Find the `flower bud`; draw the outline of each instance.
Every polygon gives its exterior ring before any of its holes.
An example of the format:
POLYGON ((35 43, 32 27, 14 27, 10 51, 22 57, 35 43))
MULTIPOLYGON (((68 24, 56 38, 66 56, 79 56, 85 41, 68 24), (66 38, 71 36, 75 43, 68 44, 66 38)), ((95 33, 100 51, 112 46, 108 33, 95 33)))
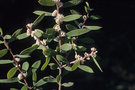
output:
POLYGON ((20 60, 20 58, 15 58, 15 59, 18 63, 20 60))
POLYGON ((19 73, 17 77, 20 81, 21 80, 23 79, 23 74, 21 73, 19 73))
POLYGON ((31 37, 34 37, 35 31, 32 31, 31 33, 31 37))
POLYGON ((29 36, 31 33, 29 29, 27 29, 27 35, 29 36))
POLYGON ((96 49, 97 48, 92 47, 91 50, 92 51, 94 51, 95 53, 96 49))
POLYGON ((56 31, 59 32, 61 30, 60 25, 56 25, 55 28, 56 31))
POLYGON ((60 37, 65 37, 65 32, 63 31, 60 32, 60 37))
POLYGON ((52 16, 57 16, 57 10, 55 10, 52 12, 52 16))
POLYGON ((27 72, 25 73, 19 73, 17 77, 20 81, 21 80, 27 76, 27 72))
POLYGON ((37 38, 36 43, 36 45, 40 45, 40 42, 37 38))

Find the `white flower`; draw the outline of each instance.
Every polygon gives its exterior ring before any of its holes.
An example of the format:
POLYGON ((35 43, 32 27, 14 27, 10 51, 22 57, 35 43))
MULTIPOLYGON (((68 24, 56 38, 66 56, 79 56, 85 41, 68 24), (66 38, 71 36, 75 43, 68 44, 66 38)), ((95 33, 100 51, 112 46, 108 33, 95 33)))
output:
POLYGON ((65 32, 63 31, 60 32, 60 37, 65 37, 65 32))
POLYGON ((37 38, 36 43, 38 45, 40 45, 40 42, 37 38))
POLYGON ((52 16, 57 16, 57 10, 55 10, 52 12, 52 16))
MULTIPOLYGON (((48 48, 50 47, 47 46, 43 47, 43 51, 47 50, 45 49, 50 49, 48 48)), ((46 56, 45 55, 45 57, 46 57, 46 56)))
POLYGON ((88 60, 90 60, 90 57, 85 58, 88 60))
POLYGON ((64 17, 64 15, 62 14, 58 14, 56 18, 59 19, 65 18, 64 17))
POLYGON ((23 76, 26 77, 27 77, 27 72, 23 73, 23 76))
POLYGON ((31 37, 34 37, 35 31, 32 31, 31 33, 31 37))
POLYGON ((86 52, 85 51, 84 56, 88 57, 86 56, 88 56, 90 55, 86 52))
POLYGON ((79 55, 75 55, 75 59, 79 60, 83 60, 83 57, 79 55))
POLYGON ((46 45, 46 41, 48 40, 44 39, 43 38, 43 42, 42 40, 41 43, 42 45, 46 45))
POLYGON ((56 19, 55 22, 58 24, 60 24, 60 19, 56 19))
POLYGON ((27 29, 27 35, 29 36, 31 33, 29 29, 27 29))
POLYGON ((58 24, 59 24, 63 21, 60 19, 64 18, 64 15, 63 14, 58 14, 56 17, 55 23, 56 22, 58 24))
POLYGON ((20 81, 21 80, 27 76, 27 72, 25 73, 19 73, 17 77, 20 81))
POLYGON ((51 0, 55 2, 60 2, 60 0, 51 0))
POLYGON ((96 51, 96 49, 97 48, 93 47, 92 46, 91 51, 96 51))
POLYGON ((37 36, 34 36, 34 40, 37 40, 38 39, 37 36))
POLYGON ((27 27, 31 28, 32 27, 32 23, 30 23, 26 25, 27 27))
POLYGON ((56 31, 59 32, 61 30, 60 25, 56 25, 55 28, 56 31))
POLYGON ((20 60, 20 58, 15 58, 15 59, 18 63, 20 60))
POLYGON ((20 81, 21 80, 23 79, 23 74, 21 73, 19 73, 17 77, 20 81))
POLYGON ((16 64, 16 68, 17 67, 21 67, 20 63, 18 66, 16 64))

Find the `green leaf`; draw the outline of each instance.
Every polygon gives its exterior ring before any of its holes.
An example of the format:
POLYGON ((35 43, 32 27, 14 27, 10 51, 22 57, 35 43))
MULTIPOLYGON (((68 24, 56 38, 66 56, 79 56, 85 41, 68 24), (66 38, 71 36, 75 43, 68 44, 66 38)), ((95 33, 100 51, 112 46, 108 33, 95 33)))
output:
POLYGON ((42 14, 33 22, 32 26, 33 28, 37 26, 43 19, 45 16, 44 12, 43 14, 42 14))
POLYGON ((27 61, 23 63, 22 66, 22 70, 26 72, 27 71, 29 67, 29 63, 27 61))
POLYGON ((61 62, 66 63, 67 63, 67 59, 64 57, 60 55, 56 55, 56 59, 61 62))
POLYGON ((91 67, 89 67, 85 65, 82 65, 78 66, 78 68, 86 72, 90 73, 94 73, 94 72, 91 67))
POLYGON ((88 13, 88 10, 86 6, 84 6, 85 12, 88 13))
POLYGON ((6 35, 5 34, 4 39, 11 39, 11 35, 6 35))
POLYGON ((66 27, 66 29, 70 31, 73 30, 77 29, 78 28, 70 24, 67 24, 66 27))
POLYGON ((12 35, 10 41, 9 39, 9 43, 10 43, 16 40, 18 35, 21 33, 22 29, 21 27, 21 29, 17 29, 12 35))
POLYGON ((74 6, 79 4, 84 0, 72 0, 70 1, 69 1, 65 3, 64 3, 62 8, 65 8, 74 6))
POLYGON ((7 49, 4 49, 0 50, 0 58, 7 54, 8 50, 7 49))
POLYGON ((64 69, 68 71, 72 71, 72 67, 68 66, 64 67, 64 69))
POLYGON ((103 27, 97 26, 86 26, 84 27, 90 30, 98 30, 102 28, 103 27))
POLYGON ((71 50, 72 49, 72 45, 67 43, 65 45, 64 43, 61 47, 62 50, 67 51, 71 50))
POLYGON ((76 36, 79 36, 89 32, 90 31, 92 30, 86 29, 75 29, 77 30, 73 30, 65 34, 70 37, 76 36))
POLYGON ((44 12, 45 16, 52 16, 52 13, 43 11, 35 10, 37 11, 32 12, 37 15, 42 15, 44 12))
POLYGON ((15 55, 15 57, 22 58, 29 58, 31 56, 27 55, 15 55))
POLYGON ((23 33, 19 35, 18 34, 17 39, 21 40, 26 38, 29 37, 26 33, 23 33))
POLYGON ((82 51, 86 51, 86 48, 83 46, 77 46, 76 49, 77 51, 82 52, 82 51))
POLYGON ((0 35, 3 35, 3 31, 1 27, 0 28, 0 35))
POLYGON ((41 68, 41 72, 42 71, 46 68, 49 63, 51 58, 50 57, 46 57, 46 61, 45 62, 41 68))
POLYGON ((62 21, 67 22, 73 21, 78 19, 83 15, 75 14, 71 14, 73 15, 64 16, 66 17, 62 18, 62 21))
POLYGON ((63 83, 62 86, 66 87, 70 87, 74 85, 74 83, 73 82, 69 82, 67 83, 63 83))
POLYGON ((23 90, 28 90, 27 86, 25 85, 20 89, 23 90))
POLYGON ((14 62, 10 60, 0 60, 0 64, 9 64, 14 62))
POLYGON ((23 50, 20 54, 23 55, 29 55, 30 54, 38 48, 38 45, 34 45, 30 47, 23 50))
POLYGON ((0 83, 14 83, 19 81, 19 79, 17 78, 12 78, 10 79, 0 79, 0 83))
POLYGON ((80 61, 79 61, 75 63, 74 63, 71 69, 73 71, 75 71, 80 64, 80 61))
POLYGON ((48 77, 44 77, 44 78, 39 80, 36 84, 37 85, 34 85, 38 87, 43 85, 47 83, 52 83, 56 82, 56 79, 55 78, 51 76, 46 76, 48 77))
POLYGON ((41 61, 42 60, 39 60, 35 62, 34 63, 32 66, 32 72, 36 72, 39 67, 40 67, 41 61))
POLYGON ((70 10, 71 14, 81 14, 75 10, 70 10))
POLYGON ((61 76, 59 75, 57 75, 56 78, 57 83, 59 83, 61 76))
POLYGON ((10 90, 19 90, 15 88, 14 88, 10 88, 10 90))
POLYGON ((95 58, 95 57, 92 56, 92 58, 95 63, 101 72, 103 72, 103 71, 95 58))
POLYGON ((49 28, 46 30, 47 38, 47 43, 51 42, 55 37, 55 33, 56 33, 55 29, 51 28, 49 28))
POLYGON ((33 86, 37 85, 36 84, 37 78, 37 76, 36 72, 33 72, 32 78, 33 82, 33 86))
POLYGON ((53 49, 49 48, 50 49, 46 49, 43 53, 43 54, 48 56, 49 57, 57 55, 56 54, 56 53, 53 49))
POLYGON ((44 32, 43 31, 39 29, 35 29, 36 33, 34 34, 38 37, 41 37, 44 32))
POLYGON ((40 0, 38 1, 40 5, 47 6, 54 6, 55 4, 56 3, 52 0, 40 0))
POLYGON ((58 67, 59 66, 55 63, 49 63, 50 69, 52 70, 56 70, 58 67))
POLYGON ((17 67, 14 67, 10 69, 7 74, 7 78, 9 79, 13 77, 16 73, 17 69, 17 67))
POLYGON ((96 20, 103 18, 97 15, 92 15, 91 14, 90 19, 95 20, 96 20))

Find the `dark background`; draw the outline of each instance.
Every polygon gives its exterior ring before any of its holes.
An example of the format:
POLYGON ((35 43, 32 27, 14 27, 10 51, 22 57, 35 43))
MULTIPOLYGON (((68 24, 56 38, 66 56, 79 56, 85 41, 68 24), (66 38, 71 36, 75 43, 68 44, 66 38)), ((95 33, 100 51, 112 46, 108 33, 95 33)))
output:
MULTIPOLYGON (((70 74, 66 77, 70 82, 70 80, 75 82, 74 86, 70 88, 63 88, 63 90, 116 90, 135 90, 135 71, 134 73, 135 67, 135 43, 134 41, 135 37, 134 33, 135 19, 135 1, 133 0, 126 0, 128 1, 120 0, 89 0, 91 7, 94 8, 94 13, 101 16, 103 18, 98 22, 104 27, 99 31, 90 33, 91 37, 95 40, 96 44, 96 46, 99 52, 98 55, 101 59, 99 62, 104 72, 102 73, 99 72, 98 69, 95 69, 96 74, 91 74, 80 72, 82 71, 77 71, 70 74)), ((26 29, 25 26, 28 23, 33 22, 33 18, 35 19, 37 16, 31 13, 35 10, 44 10, 49 11, 49 10, 53 11, 54 9, 55 8, 51 9, 47 7, 43 7, 38 4, 36 0, 4 0, 0 1, 0 25, 3 29, 4 30, 4 34, 9 34, 13 33, 16 29, 21 28, 26 29)), ((5 84, 0 84, 0 90, 8 90, 11 85, 5 84), (6 86, 7 88, 4 87, 6 86)), ((0 69, 0 75, 5 75, 1 73, 5 71, 2 69, 4 68, 0 69)), ((81 4, 80 7, 76 7, 81 10, 82 9, 81 4)), ((15 47, 19 47, 17 45, 17 43, 15 47)))

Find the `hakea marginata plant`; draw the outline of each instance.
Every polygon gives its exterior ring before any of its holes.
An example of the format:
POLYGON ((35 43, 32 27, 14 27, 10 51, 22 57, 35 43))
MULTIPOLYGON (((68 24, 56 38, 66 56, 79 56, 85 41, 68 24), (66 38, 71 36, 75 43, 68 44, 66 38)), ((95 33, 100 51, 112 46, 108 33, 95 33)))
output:
MULTIPOLYGON (((101 18, 95 15, 90 15, 90 12, 94 9, 91 9, 89 3, 82 0, 72 0, 67 2, 63 2, 60 0, 40 0, 37 2, 41 5, 49 7, 54 6, 56 6, 56 8, 52 13, 50 12, 42 11, 36 10, 38 11, 34 11, 34 14, 39 15, 37 19, 32 23, 28 23, 26 26, 26 31, 23 33, 21 33, 22 29, 19 29, 15 31, 12 35, 4 35, 3 32, 2 28, 0 28, 0 45, 4 45, 5 49, 0 48, 0 64, 13 64, 13 66, 7 73, 7 79, 0 79, 0 83, 13 83, 17 82, 21 84, 22 84, 21 90, 40 90, 43 89, 43 85, 47 83, 54 83, 58 84, 58 90, 62 90, 62 88, 67 87, 73 86, 73 82, 64 82, 62 81, 67 73, 66 74, 62 71, 64 70, 71 72, 75 71, 78 68, 83 71, 90 73, 94 73, 93 69, 89 66, 85 65, 84 61, 85 62, 87 63, 92 60, 93 60, 101 72, 103 72, 101 68, 96 59, 98 50, 94 47, 88 47, 92 49, 91 50, 87 50, 84 46, 81 46, 81 43, 89 45, 91 44, 91 38, 85 36, 81 38, 78 36, 83 35, 93 30, 98 30, 102 27, 98 26, 87 26, 87 19, 96 20, 101 18), (33 38, 34 44, 30 47, 25 49, 18 54, 15 54, 10 47, 9 44, 16 40, 23 40, 29 38, 27 37, 33 38), (53 27, 45 30, 41 30, 36 28, 36 26, 45 18, 43 17, 48 17, 48 16, 53 18, 55 22, 53 27), (84 10, 86 14, 85 15, 81 15, 80 13, 75 10, 70 10, 71 14, 72 15, 64 15, 64 13, 60 13, 60 10, 63 9, 74 6, 78 5, 81 3, 85 3, 84 10), (29 62, 27 58, 29 58, 33 56, 30 54, 35 52, 32 52, 37 50, 41 50, 43 52, 36 55, 40 54, 44 56, 45 60, 38 60, 33 63, 31 67, 30 68, 31 62, 29 62), (58 74, 55 76, 56 75, 51 75, 42 77, 38 77, 41 76, 36 72, 41 70, 43 73, 49 65, 50 66, 50 70, 58 70, 58 74), (12 55, 12 60, 6 60, 1 57, 5 56, 8 52, 12 55), (53 48, 52 49, 52 45, 49 44, 53 42, 54 43, 53 48), (30 81, 29 82, 31 76, 32 80, 30 81), (54 46, 55 44, 58 46, 54 46), (72 24, 69 23, 72 22, 72 24)), ((20 90, 15 88, 10 88, 10 90, 20 90)))

